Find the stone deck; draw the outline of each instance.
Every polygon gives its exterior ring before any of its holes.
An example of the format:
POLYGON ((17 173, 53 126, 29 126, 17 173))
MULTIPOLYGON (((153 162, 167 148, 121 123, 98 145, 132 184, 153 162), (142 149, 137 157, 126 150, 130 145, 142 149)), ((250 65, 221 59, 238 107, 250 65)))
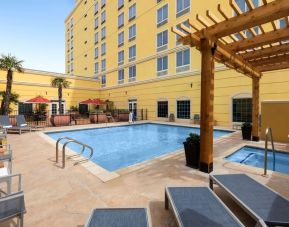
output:
MULTIPOLYGON (((208 175, 186 167, 183 152, 179 152, 164 158, 153 160, 140 165, 125 169, 117 172, 120 176, 105 183, 81 165, 74 166, 68 160, 65 170, 55 165, 55 145, 48 142, 37 132, 33 132, 20 135, 9 135, 8 139, 13 149, 13 173, 22 173, 22 179, 27 211, 24 221, 26 226, 51 226, 55 227, 74 226, 84 226, 91 210, 97 207, 149 207, 152 223, 154 227, 169 226, 177 226, 171 212, 164 209, 164 187, 169 186, 208 186, 208 175)), ((214 173, 235 173, 242 172, 249 175, 258 181, 269 186, 289 199, 289 175, 269 172, 269 177, 263 177, 261 169, 249 167, 223 161, 224 156, 243 144, 239 132, 232 135, 215 141, 215 158, 214 173)), ((253 226, 254 222, 222 191, 217 188, 216 192, 246 226, 253 226)), ((277 148, 289 151, 288 144, 278 144, 277 148)), ((0 226, 14 226, 14 222, 1 223, 0 226)), ((254 145, 263 146, 261 142, 254 145)))

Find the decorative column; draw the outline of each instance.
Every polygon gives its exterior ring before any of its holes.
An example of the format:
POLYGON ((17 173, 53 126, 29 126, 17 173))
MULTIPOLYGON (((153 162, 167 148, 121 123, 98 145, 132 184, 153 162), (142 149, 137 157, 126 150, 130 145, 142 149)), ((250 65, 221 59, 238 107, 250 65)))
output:
POLYGON ((259 110, 259 102, 260 84, 260 79, 255 77, 253 77, 252 82, 252 140, 255 141, 259 141, 260 139, 259 118, 260 113, 259 110))

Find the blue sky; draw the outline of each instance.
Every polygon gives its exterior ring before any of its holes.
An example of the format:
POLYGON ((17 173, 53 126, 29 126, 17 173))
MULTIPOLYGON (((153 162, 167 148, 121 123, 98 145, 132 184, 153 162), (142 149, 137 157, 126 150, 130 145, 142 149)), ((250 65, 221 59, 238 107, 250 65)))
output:
POLYGON ((24 61, 24 67, 26 68, 57 72, 64 72, 65 70, 64 50, 65 46, 64 40, 64 21, 66 17, 73 8, 74 4, 74 0, 0 0, 0 54, 6 54, 10 53, 19 59, 24 61))

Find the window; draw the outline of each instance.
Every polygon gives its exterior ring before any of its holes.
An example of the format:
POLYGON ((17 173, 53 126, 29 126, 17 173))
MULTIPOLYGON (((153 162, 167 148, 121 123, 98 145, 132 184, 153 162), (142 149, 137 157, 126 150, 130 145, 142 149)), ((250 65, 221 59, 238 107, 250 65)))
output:
POLYGON ((162 76, 167 74, 168 64, 168 56, 163 56, 165 57, 161 57, 157 59, 157 74, 158 76, 162 76))
POLYGON ((123 25, 124 27, 124 13, 121 13, 118 17, 118 28, 122 27, 123 25))
POLYGON ((168 31, 166 30, 157 34, 157 51, 159 51, 157 52, 162 51, 167 49, 168 39, 168 31))
POLYGON ((164 5, 164 6, 157 10, 157 25, 158 27, 162 25, 167 23, 168 17, 168 5, 164 5))
POLYGON ((135 4, 130 7, 129 8, 129 21, 133 20, 134 18, 135 20, 136 14, 136 4, 135 4))
POLYGON ((101 55, 105 55, 106 51, 106 43, 103 43, 101 46, 101 55))
POLYGON ((118 84, 123 84, 124 82, 124 69, 122 69, 118 71, 118 84))
POLYGON ((106 75, 102 75, 104 76, 101 76, 101 87, 106 87, 106 75))
POLYGON ((119 53, 118 51, 118 65, 122 65, 124 62, 124 51, 120 51, 119 53))
POLYGON ((106 35, 106 27, 103 27, 101 30, 101 38, 102 40, 105 39, 106 35))
POLYGON ((133 40, 134 38, 135 40, 136 34, 136 24, 135 24, 129 27, 129 41, 133 40))
POLYGON ((252 122, 252 99, 250 98, 239 98, 237 99, 233 99, 233 122, 252 122))
POLYGON ((71 37, 72 39, 74 35, 73 31, 74 31, 72 27, 71 30, 71 37))
POLYGON ((94 69, 95 73, 97 73, 99 72, 99 63, 97 61, 95 64, 95 71, 94 69))
POLYGON ((99 21, 97 17, 95 20, 95 29, 97 29, 99 25, 99 21))
POLYGON ((106 70, 106 61, 104 58, 101 62, 101 70, 104 71, 106 70))
POLYGON ((168 101, 158 101, 157 104, 157 117, 160 118, 168 118, 168 101))
POLYGON ((99 51, 97 46, 95 49, 95 59, 98 58, 99 54, 99 51))
POLYGON ((103 8, 105 6, 106 2, 106 0, 101 0, 101 8, 103 8))
POLYGON ((99 40, 98 32, 96 33, 95 34, 95 44, 97 44, 99 40))
POLYGON ((101 14, 101 24, 103 24, 106 20, 106 11, 103 11, 101 14))
POLYGON ((75 48, 74 47, 74 43, 72 39, 71 41, 71 49, 75 48))
POLYGON ((96 1, 94 9, 94 13, 97 14, 99 9, 98 1, 97 3, 96 1))
POLYGON ((185 49, 187 50, 180 51, 176 53, 176 61, 177 73, 185 71, 188 71, 190 68, 190 49, 185 49))
POLYGON ((177 12, 176 16, 178 17, 181 16, 186 13, 190 11, 190 0, 176 0, 177 2, 177 12))
POLYGON ((132 45, 134 46, 129 47, 129 61, 131 61, 135 60, 136 54, 136 45, 132 45))
POLYGON ((135 65, 130 67, 129 68, 129 82, 135 81, 136 79, 136 66, 135 65))
POLYGON ((122 32, 118 34, 118 47, 122 46, 124 43, 124 32, 122 32))
POLYGON ((74 57, 73 56, 73 52, 71 52, 71 59, 69 60, 73 61, 74 57))
POLYGON ((118 0, 118 9, 121 9, 124 5, 124 0, 118 0))
POLYGON ((177 101, 177 118, 180 119, 190 119, 190 100, 179 100, 181 101, 177 101))
POLYGON ((71 74, 74 70, 74 66, 72 62, 70 68, 71 74))
POLYGON ((23 114, 25 115, 34 113, 33 112, 33 107, 31 103, 25 103, 19 102, 18 105, 18 114, 21 115, 19 114, 23 115, 23 114))
POLYGON ((70 64, 68 64, 67 67, 67 73, 70 73, 70 64))

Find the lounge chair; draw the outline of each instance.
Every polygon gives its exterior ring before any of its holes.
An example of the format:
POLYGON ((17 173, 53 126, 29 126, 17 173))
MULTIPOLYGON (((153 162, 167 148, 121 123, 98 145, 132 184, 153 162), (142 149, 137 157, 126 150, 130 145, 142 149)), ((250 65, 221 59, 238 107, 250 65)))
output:
POLYGON ((214 183, 218 185, 229 194, 231 198, 243 208, 251 217, 257 221, 261 219, 269 226, 289 226, 289 200, 283 197, 269 188, 257 182, 248 176, 244 174, 229 174, 225 175, 210 175, 210 185, 212 189, 214 183))
POLYGON ((9 178, 4 178, 12 174, 12 152, 9 147, 1 145, 1 149, 5 148, 4 149, 6 150, 5 153, 0 152, 0 164, 1 162, 0 171, 0 183, 5 182, 7 185, 7 189, 8 190, 4 191, 0 188, 0 193, 8 194, 11 193, 11 179, 9 178))
POLYGON ((24 115, 17 115, 16 118, 16 123, 17 127, 18 127, 23 130, 29 130, 31 132, 32 127, 31 129, 30 125, 29 127, 25 119, 24 115))
POLYGON ((10 178, 10 182, 13 177, 18 177, 18 191, 14 193, 6 194, 6 196, 2 197, 0 197, 0 222, 6 221, 13 218, 18 218, 17 221, 17 226, 23 227, 24 217, 24 213, 26 212, 25 208, 24 197, 23 191, 21 191, 21 175, 19 174, 13 174, 15 175, 11 175, 4 177, 0 177, 0 180, 3 180, 3 178, 10 178))
POLYGON ((201 227, 222 226, 228 226, 232 227, 237 226, 243 226, 242 224, 231 212, 214 193, 212 190, 207 187, 167 187, 165 191, 165 208, 168 209, 170 204, 176 218, 178 226, 185 227, 192 227, 197 226, 201 227))
POLYGON ((23 133, 22 132, 22 130, 30 130, 31 132, 31 128, 27 126, 14 126, 10 123, 9 116, 7 115, 0 115, 0 124, 2 127, 3 128, 7 130, 8 131, 19 131, 19 134, 23 133))
POLYGON ((137 227, 147 227, 151 226, 150 221, 148 214, 147 209, 143 208, 103 208, 98 209, 94 209, 91 214, 85 226, 88 227, 132 227, 130 226, 137 227))

